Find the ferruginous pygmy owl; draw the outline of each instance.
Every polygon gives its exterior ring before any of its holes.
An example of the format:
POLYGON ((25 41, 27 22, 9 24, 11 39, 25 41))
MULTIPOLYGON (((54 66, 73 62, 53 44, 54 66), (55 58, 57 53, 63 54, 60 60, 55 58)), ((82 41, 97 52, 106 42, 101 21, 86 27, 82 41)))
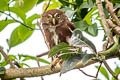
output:
POLYGON ((49 49, 49 50, 55 46, 56 45, 62 42, 64 42, 68 43, 68 39, 70 38, 72 34, 72 30, 76 29, 75 28, 73 24, 72 25, 72 21, 71 23, 68 18, 62 10, 54 9, 52 10, 50 10, 44 13, 43 13, 41 21, 42 23, 42 28, 43 30, 46 43, 49 49))

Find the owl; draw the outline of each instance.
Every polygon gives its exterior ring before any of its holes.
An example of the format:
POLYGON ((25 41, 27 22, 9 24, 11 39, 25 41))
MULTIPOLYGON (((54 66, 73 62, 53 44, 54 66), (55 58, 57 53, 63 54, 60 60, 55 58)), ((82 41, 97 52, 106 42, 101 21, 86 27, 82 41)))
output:
POLYGON ((71 23, 68 18, 62 10, 54 9, 52 10, 50 10, 43 13, 41 21, 42 23, 42 27, 44 34, 45 41, 47 45, 49 50, 55 46, 56 45, 62 42, 69 43, 69 40, 72 34, 72 32, 75 28, 73 24, 72 25, 72 21, 71 23))

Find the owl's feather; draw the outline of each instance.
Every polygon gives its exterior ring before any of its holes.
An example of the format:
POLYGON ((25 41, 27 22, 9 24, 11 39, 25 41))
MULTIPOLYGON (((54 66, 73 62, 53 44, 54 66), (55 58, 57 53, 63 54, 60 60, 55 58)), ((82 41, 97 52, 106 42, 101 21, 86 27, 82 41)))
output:
MULTIPOLYGON (((75 28, 73 24, 69 20, 63 11, 56 9, 52 9, 54 10, 50 10, 46 12, 42 15, 42 20, 41 18, 42 24, 42 28, 44 33, 45 41, 50 51, 55 45, 56 45, 62 42, 65 42, 69 44, 69 40, 72 35, 72 32, 75 28)), ((52 63, 51 64, 51 68, 55 66, 54 65, 58 64, 56 63, 59 62, 59 57, 56 56, 58 55, 56 55, 52 63)))
POLYGON ((56 9, 52 10, 50 10, 44 13, 42 17, 42 25, 44 33, 44 35, 46 38, 46 42, 49 49, 50 49, 56 45, 62 42, 64 42, 68 43, 68 38, 70 38, 72 34, 71 30, 74 30, 75 28, 73 24, 69 20, 63 11, 56 9), (51 23, 54 21, 55 19, 55 23, 51 23))

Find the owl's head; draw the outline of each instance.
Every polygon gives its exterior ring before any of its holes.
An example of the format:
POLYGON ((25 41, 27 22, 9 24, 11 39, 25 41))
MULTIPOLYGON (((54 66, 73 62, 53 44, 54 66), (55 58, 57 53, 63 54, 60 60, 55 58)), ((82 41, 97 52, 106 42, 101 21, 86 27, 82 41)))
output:
POLYGON ((64 20, 68 18, 67 17, 63 11, 62 10, 54 9, 52 10, 50 10, 46 12, 42 15, 42 24, 48 24, 46 25, 56 26, 62 24, 64 23, 62 22, 66 21, 64 20))

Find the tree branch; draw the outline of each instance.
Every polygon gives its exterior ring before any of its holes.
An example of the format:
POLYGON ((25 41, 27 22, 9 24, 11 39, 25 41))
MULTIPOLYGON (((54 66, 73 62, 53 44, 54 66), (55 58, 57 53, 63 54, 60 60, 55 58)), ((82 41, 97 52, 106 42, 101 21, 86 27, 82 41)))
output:
POLYGON ((120 22, 117 16, 115 15, 114 10, 113 4, 108 0, 105 0, 106 4, 106 8, 109 12, 112 17, 115 21, 118 26, 120 26, 120 22))
MULTIPOLYGON (((62 66, 58 65, 52 70, 51 71, 51 66, 49 65, 45 66, 41 66, 40 68, 35 67, 37 68, 25 68, 11 69, 13 68, 7 69, 5 70, 5 74, 1 76, 1 78, 6 79, 16 78, 31 77, 43 76, 52 74, 60 72, 61 68, 61 67, 62 66)), ((80 62, 75 66, 75 70, 76 69, 82 68, 88 66, 97 62, 98 61, 90 60, 89 60, 87 64, 84 65, 84 64, 80 62)), ((113 58, 117 56, 113 56, 111 57, 106 58, 108 59, 109 58, 113 58)))
POLYGON ((116 25, 109 19, 108 18, 107 22, 109 26, 113 29, 116 34, 120 35, 120 27, 116 25))
MULTIPOLYGON (((110 73, 115 79, 116 80, 118 80, 118 76, 116 75, 115 74, 110 67, 106 61, 106 60, 103 59, 102 61, 107 69, 110 73)), ((103 45, 103 49, 104 51, 108 49, 108 47, 107 49, 108 43, 106 43, 103 45)))
POLYGON ((115 74, 109 66, 107 62, 104 60, 103 61, 103 62, 105 66, 110 73, 115 79, 116 80, 118 80, 118 76, 115 75, 115 74))
POLYGON ((111 44, 113 44, 114 41, 112 35, 110 31, 109 26, 107 23, 105 14, 104 13, 102 4, 101 0, 96 0, 96 4, 97 4, 100 16, 104 27, 105 32, 107 36, 110 43, 111 44))
POLYGON ((5 52, 4 52, 2 47, 0 47, 0 52, 8 63, 9 63, 11 68, 15 68, 15 66, 14 65, 5 52))

